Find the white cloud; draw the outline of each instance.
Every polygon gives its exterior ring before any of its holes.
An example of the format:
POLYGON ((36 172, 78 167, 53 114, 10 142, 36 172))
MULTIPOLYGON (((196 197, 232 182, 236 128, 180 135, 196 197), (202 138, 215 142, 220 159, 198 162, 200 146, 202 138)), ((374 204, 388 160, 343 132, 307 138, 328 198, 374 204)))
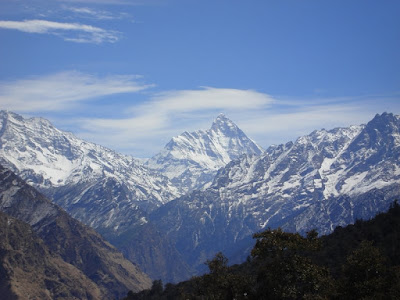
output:
POLYGON ((255 109, 264 107, 274 102, 273 98, 268 95, 251 90, 246 90, 205 87, 200 90, 193 90, 173 91, 161 93, 155 96, 152 102, 150 102, 147 106, 152 109, 155 105, 158 110, 166 112, 186 112, 211 109, 229 110, 246 109, 255 109))
POLYGON ((5 29, 17 30, 28 33, 49 34, 62 37, 64 40, 81 43, 91 43, 100 44, 104 42, 108 42, 113 43, 119 40, 120 36, 120 33, 115 31, 102 29, 94 26, 77 23, 65 23, 42 20, 26 20, 22 21, 0 21, 0 28, 5 29))
POLYGON ((131 108, 127 111, 133 116, 123 119, 90 119, 80 120, 81 127, 84 131, 81 136, 105 145, 111 146, 110 137, 113 145, 118 144, 119 149, 129 149, 129 153, 136 153, 140 156, 154 154, 155 145, 160 148, 173 136, 180 134, 184 130, 188 131, 208 128, 214 118, 221 112, 228 114, 236 112, 245 114, 260 110, 264 110, 274 103, 274 99, 268 95, 251 90, 225 89, 208 87, 197 90, 172 91, 157 94, 144 104, 131 108))
POLYGON ((61 129, 66 128, 84 139, 139 157, 150 157, 159 151, 171 138, 183 132, 209 128, 215 117, 222 111, 232 120, 250 137, 264 147, 274 144, 284 143, 321 128, 331 129, 340 126, 356 125, 367 122, 377 113, 387 112, 400 113, 400 102, 398 97, 358 97, 322 99, 288 99, 280 97, 275 98, 267 94, 252 90, 207 87, 195 90, 170 91, 149 95, 148 100, 132 106, 125 97, 120 103, 117 97, 112 98, 112 108, 109 101, 95 101, 100 97, 128 93, 137 93, 152 86, 143 84, 138 76, 106 76, 102 77, 71 71, 44 76, 27 78, 10 82, 0 82, 0 108, 20 112, 48 117, 61 129), (71 117, 72 108, 80 108, 83 102, 89 113, 80 112, 79 116, 71 117), (102 118, 92 117, 100 111, 102 118), (63 115, 68 115, 68 119, 63 119, 63 115), (92 106, 94 113, 90 112, 92 106))
MULTIPOLYGON (((170 129, 177 120, 181 123, 190 122, 196 122, 195 120, 201 120, 210 113, 238 111, 250 111, 260 109, 264 109, 274 102, 273 98, 265 94, 250 90, 225 89, 212 88, 208 87, 200 90, 191 90, 175 91, 160 93, 154 96, 147 102, 138 106, 132 107, 127 111, 134 115, 130 118, 113 120, 114 119, 102 119, 88 120, 86 124, 89 127, 120 130, 125 130, 129 131, 133 128, 156 130, 163 130, 170 129)), ((149 133, 137 132, 140 135, 149 133)))
POLYGON ((315 130, 319 130, 323 128, 329 130, 338 127, 343 127, 353 125, 358 125, 369 120, 376 114, 365 107, 363 108, 350 102, 345 105, 341 104, 329 103, 325 105, 317 104, 304 106, 303 101, 298 101, 298 106, 278 110, 274 107, 269 111, 260 111, 250 115, 233 115, 232 118, 237 120, 243 130, 264 147, 267 147, 273 144, 279 144, 293 141, 299 137, 310 133, 315 130))
POLYGON ((146 5, 163 2, 162 1, 164 0, 58 0, 59 2, 70 3, 76 3, 95 4, 116 5, 146 5))
POLYGON ((122 19, 130 17, 130 15, 126 13, 112 13, 108 11, 103 10, 99 10, 87 7, 76 7, 64 6, 63 4, 63 9, 70 12, 74 13, 75 15, 79 17, 83 17, 91 19, 102 20, 109 20, 122 19))
POLYGON ((35 77, 9 82, 0 82, 0 105, 4 108, 21 112, 59 111, 67 109, 80 102, 100 97, 124 93, 134 93, 152 86, 138 83, 138 77, 131 75, 116 75, 103 77, 99 77, 75 71, 68 71, 45 76, 35 77))
POLYGON ((209 128, 213 120, 220 112, 224 113, 232 120, 250 137, 265 148, 273 144, 279 144, 288 142, 322 128, 329 129, 365 123, 372 119, 376 113, 382 113, 381 108, 385 105, 387 111, 398 113, 400 108, 398 99, 360 97, 356 98, 306 99, 284 99, 274 98, 269 95, 250 90, 206 88, 199 90, 190 90, 167 92, 156 95, 149 102, 130 109, 132 117, 123 119, 91 119, 81 120, 81 136, 88 139, 112 148, 118 145, 118 149, 127 153, 141 157, 149 157, 160 151, 170 138, 183 132, 209 128))

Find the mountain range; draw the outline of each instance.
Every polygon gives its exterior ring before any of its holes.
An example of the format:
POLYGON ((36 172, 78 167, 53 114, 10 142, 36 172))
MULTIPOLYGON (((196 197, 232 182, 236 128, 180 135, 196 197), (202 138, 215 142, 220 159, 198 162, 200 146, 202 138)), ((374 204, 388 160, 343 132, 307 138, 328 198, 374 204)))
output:
POLYGON ((245 258, 246 250, 252 246, 251 235, 263 229, 280 227, 287 231, 304 233, 314 228, 321 234, 330 233, 335 227, 353 223, 358 219, 368 219, 374 216, 377 212, 386 210, 392 202, 400 197, 400 117, 385 113, 377 116, 366 125, 316 131, 284 145, 270 146, 261 156, 246 156, 231 162, 225 167, 219 170, 210 187, 202 191, 194 191, 170 202, 153 212, 150 218, 173 241, 190 265, 202 268, 205 259, 220 251, 241 261, 245 258))
POLYGON ((164 281, 177 281, 190 275, 189 267, 183 262, 174 246, 164 239, 154 226, 147 224, 147 212, 181 195, 168 178, 144 166, 140 161, 98 145, 84 141, 67 132, 60 131, 44 118, 34 118, 26 119, 12 112, 1 111, 0 116, 0 163, 17 174, 24 180, 66 210, 70 215, 93 228, 122 249, 126 257, 138 264, 147 273, 157 278, 161 274, 164 281), (171 271, 160 272, 160 266, 173 266, 171 271))
POLYGON ((154 279, 160 278, 165 282, 176 282, 203 271, 204 261, 223 250, 233 263, 243 261, 252 245, 251 235, 259 230, 278 227, 303 233, 315 227, 321 234, 329 233, 337 226, 343 226, 361 218, 367 219, 388 208, 389 204, 400 195, 400 117, 389 113, 377 114, 368 124, 330 130, 317 130, 292 142, 263 149, 250 139, 230 120, 222 114, 217 117, 210 129, 183 134, 172 139, 161 152, 144 163, 130 157, 79 139, 71 134, 58 130, 46 120, 38 118, 26 119, 16 114, 3 111, 0 115, 0 162, 47 196, 77 219, 94 228, 154 279))
MULTIPOLYGON (((185 190, 192 189, 192 184, 184 185, 185 180, 177 181, 161 174, 165 166, 158 169, 150 163, 146 165, 129 156, 119 154, 107 148, 81 140, 70 133, 58 130, 47 120, 40 118, 26 119, 12 112, 1 111, 0 116, 0 162, 12 170, 63 208, 74 217, 95 229, 122 251, 128 259, 138 264, 142 270, 154 278, 161 277, 165 282, 182 280, 194 274, 192 268, 185 262, 176 248, 153 223, 148 222, 149 213, 158 207, 184 194, 185 190)), ((234 158, 246 153, 261 152, 261 148, 244 135, 242 131, 223 115, 219 115, 209 130, 185 134, 189 136, 201 136, 203 140, 199 150, 194 150, 190 146, 179 151, 182 153, 190 148, 195 152, 204 154, 201 158, 208 157, 207 163, 200 163, 199 157, 190 153, 181 159, 174 158, 173 164, 196 174, 208 174, 207 181, 202 177, 202 184, 209 184, 217 169, 234 158), (206 146, 211 149, 202 150, 206 146)), ((186 143, 194 146, 197 142, 195 138, 186 139, 186 143)), ((176 140, 183 139, 179 135, 166 145, 166 149, 176 140)))

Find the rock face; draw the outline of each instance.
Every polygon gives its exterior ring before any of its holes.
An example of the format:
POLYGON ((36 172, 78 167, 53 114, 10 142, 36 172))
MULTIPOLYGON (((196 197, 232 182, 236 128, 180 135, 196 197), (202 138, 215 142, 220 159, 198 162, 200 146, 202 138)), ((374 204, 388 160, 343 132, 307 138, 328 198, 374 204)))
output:
POLYGON ((251 155, 260 155, 264 150, 245 135, 243 131, 224 115, 220 114, 213 123, 210 129, 205 131, 200 130, 190 133, 186 132, 176 137, 172 138, 162 151, 147 162, 149 167, 159 171, 172 180, 172 182, 185 192, 203 188, 211 183, 217 171, 233 160, 237 159, 244 154, 251 155))
POLYGON ((59 298, 71 299, 75 298, 82 299, 102 299, 102 294, 98 286, 78 269, 72 265, 67 263, 59 256, 51 252, 42 240, 36 234, 28 224, 0 212, 0 291, 2 299, 61 299, 59 298))
POLYGON ((373 217, 377 212, 386 210, 391 202, 400 197, 400 117, 385 113, 377 116, 366 125, 335 129, 330 131, 320 130, 286 144, 268 148, 265 153, 259 156, 246 156, 231 162, 224 168, 219 170, 210 188, 203 191, 196 191, 168 203, 152 213, 150 220, 157 224, 175 243, 177 248, 191 265, 200 267, 205 258, 209 258, 218 251, 223 251, 232 257, 244 257, 239 255, 249 246, 251 234, 267 227, 281 227, 286 230, 304 232, 316 228, 320 234, 330 233, 336 226, 352 223, 358 218, 367 219, 373 217))
MULTIPOLYGON (((81 285, 76 284, 76 292, 88 294, 81 299, 106 299, 122 297, 130 290, 139 290, 147 288, 151 285, 150 279, 120 253, 93 230, 73 218, 9 170, 0 165, 0 211, 8 215, 3 217, 3 221, 8 223, 13 221, 9 216, 25 223, 27 225, 19 225, 15 228, 2 229, 6 230, 2 244, 7 249, 5 262, 15 261, 15 265, 8 265, 8 276, 10 280, 11 290, 15 295, 21 292, 15 280, 21 276, 25 279, 25 274, 29 275, 34 269, 24 264, 31 260, 35 263, 41 259, 40 252, 47 258, 37 267, 45 273, 43 278, 37 278, 38 281, 27 282, 27 288, 31 285, 40 284, 55 293, 62 292, 66 287, 74 284, 75 280, 82 278, 81 285), (64 272, 60 275, 67 276, 70 272, 74 277, 69 278, 58 287, 57 280, 52 281, 48 278, 53 270, 56 276, 59 269, 64 272), (19 230, 23 236, 27 236, 21 242, 13 233, 19 230), (22 268, 21 274, 10 272, 15 266, 18 270, 22 268), (20 260, 14 261, 15 253, 19 253, 20 260), (26 244, 30 239, 33 244, 26 244), (53 267, 57 263, 59 268, 53 267), (25 252, 25 244, 28 245, 25 252), (50 252, 52 256, 46 255, 50 252), (50 270, 47 269, 48 262, 50 270)), ((47 298, 52 298, 51 293, 47 298)))

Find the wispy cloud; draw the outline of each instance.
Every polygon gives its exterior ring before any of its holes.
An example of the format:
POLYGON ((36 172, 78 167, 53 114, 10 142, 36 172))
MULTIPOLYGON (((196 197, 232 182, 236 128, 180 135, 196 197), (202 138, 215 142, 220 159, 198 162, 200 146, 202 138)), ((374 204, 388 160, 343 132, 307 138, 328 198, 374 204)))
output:
POLYGON ((81 136, 105 145, 118 144, 119 148, 128 153, 135 153, 140 156, 146 156, 154 153, 154 149, 160 149, 171 137, 179 134, 184 130, 190 131, 200 129, 207 129, 215 116, 222 111, 228 115, 240 112, 244 114, 268 109, 275 101, 271 96, 252 90, 205 87, 197 90, 168 91, 154 95, 145 103, 126 110, 132 117, 121 119, 91 118, 80 120, 81 136))
POLYGON ((330 129, 337 127, 362 124, 367 122, 386 105, 387 111, 400 113, 400 104, 398 98, 382 97, 377 101, 378 97, 355 97, 320 99, 293 99, 275 98, 266 94, 250 90, 205 88, 198 90, 190 90, 166 92, 154 96, 145 104, 135 107, 131 107, 129 111, 133 117, 122 119, 89 119, 81 120, 80 127, 81 136, 109 147, 116 145, 124 152, 139 156, 148 157, 155 154, 168 142, 170 138, 183 132, 209 128, 211 123, 218 113, 223 112, 243 129, 248 135, 262 146, 267 147, 272 144, 279 144, 294 140, 300 136, 308 134, 314 130, 323 128, 330 129))
POLYGON ((316 129, 355 125, 367 122, 377 113, 387 112, 400 113, 399 95, 306 99, 275 97, 258 91, 227 88, 204 87, 199 89, 170 91, 154 93, 151 85, 142 83, 143 79, 137 76, 116 75, 110 76, 97 76, 74 71, 59 73, 5 82, 0 82, 0 108, 28 114, 54 116, 53 120, 61 129, 66 128, 83 138, 114 149, 140 157, 149 157, 160 151, 170 138, 183 132, 209 128, 214 118, 222 112, 235 122, 242 130, 263 147, 293 140, 316 129), (132 106, 132 98, 119 98, 119 94, 127 94, 138 93, 145 90, 139 97, 147 96, 148 100, 132 106), (82 105, 92 109, 95 113, 70 114, 82 105), (103 118, 93 117, 99 112, 103 118), (112 99, 112 109, 110 105, 108 99, 112 99), (66 115, 69 119, 58 119, 66 115), (106 95, 112 97, 103 99, 106 95))
POLYGON ((110 119, 95 119, 87 120, 86 125, 87 128, 101 128, 111 130, 122 130, 131 131, 132 128, 141 129, 136 135, 146 135, 149 133, 141 131, 144 129, 155 131, 163 132, 174 128, 174 122, 185 123, 196 123, 203 121, 204 117, 211 113, 216 114, 220 112, 255 111, 261 109, 265 109, 275 101, 269 95, 250 90, 229 89, 206 87, 198 90, 170 91, 156 94, 148 101, 138 106, 130 107, 127 111, 132 114, 132 118, 114 120, 110 119))
POLYGON ((233 114, 231 117, 238 122, 243 130, 264 147, 274 144, 279 144, 295 140, 299 137, 310 133, 315 130, 325 129, 328 130, 338 127, 346 127, 352 125, 357 125, 364 124, 371 120, 376 113, 391 112, 400 115, 400 99, 398 95, 366 95, 362 96, 307 99, 293 98, 289 99, 285 98, 279 99, 270 109, 247 114, 233 114))
POLYGON ((126 13, 122 12, 118 13, 113 13, 109 11, 103 10, 94 9, 89 7, 75 7, 67 6, 63 5, 62 8, 66 11, 72 12, 73 13, 79 17, 81 17, 90 19, 103 20, 112 20, 130 18, 130 15, 126 13))
POLYGON ((70 3, 75 3, 94 4, 117 5, 146 5, 163 2, 162 1, 164 0, 58 0, 59 2, 70 3))
POLYGON ((0 28, 4 29, 17 30, 28 33, 49 34, 61 37, 65 40, 68 41, 80 43, 91 43, 100 44, 106 42, 113 43, 118 41, 121 35, 118 31, 107 30, 94 26, 77 23, 65 23, 42 20, 7 21, 0 21, 0 28))
POLYGON ((96 76, 75 71, 68 71, 49 75, 29 78, 8 82, 0 82, 0 105, 4 108, 21 112, 35 112, 56 111, 68 109, 81 102, 105 96, 127 93, 135 93, 150 87, 149 85, 139 83, 138 77, 131 75, 117 75, 102 77, 96 76))
POLYGON ((252 90, 245 90, 224 88, 202 87, 202 89, 194 90, 169 91, 156 94, 148 104, 143 105, 140 109, 145 112, 149 111, 153 112, 155 107, 157 111, 167 114, 178 112, 185 112, 183 113, 205 110, 228 110, 249 109, 249 110, 262 108, 267 106, 274 102, 274 99, 269 95, 252 90))

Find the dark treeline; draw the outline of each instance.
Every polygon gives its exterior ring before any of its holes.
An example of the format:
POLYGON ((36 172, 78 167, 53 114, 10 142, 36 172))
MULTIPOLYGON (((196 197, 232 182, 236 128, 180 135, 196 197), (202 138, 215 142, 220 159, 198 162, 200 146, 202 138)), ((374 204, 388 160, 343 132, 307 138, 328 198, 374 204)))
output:
POLYGON ((287 233, 278 228, 274 230, 269 229, 263 232, 255 234, 256 243, 247 261, 241 265, 228 266, 228 260, 222 253, 218 253, 212 260, 205 262, 209 269, 208 273, 177 284, 168 284, 164 286, 160 280, 155 280, 151 289, 135 293, 129 292, 125 300, 140 299, 400 299, 400 205, 396 202, 391 205, 388 212, 377 215, 374 219, 367 221, 357 220, 354 225, 339 227, 330 235, 319 237, 316 231, 309 231, 305 237, 295 233, 287 233))

